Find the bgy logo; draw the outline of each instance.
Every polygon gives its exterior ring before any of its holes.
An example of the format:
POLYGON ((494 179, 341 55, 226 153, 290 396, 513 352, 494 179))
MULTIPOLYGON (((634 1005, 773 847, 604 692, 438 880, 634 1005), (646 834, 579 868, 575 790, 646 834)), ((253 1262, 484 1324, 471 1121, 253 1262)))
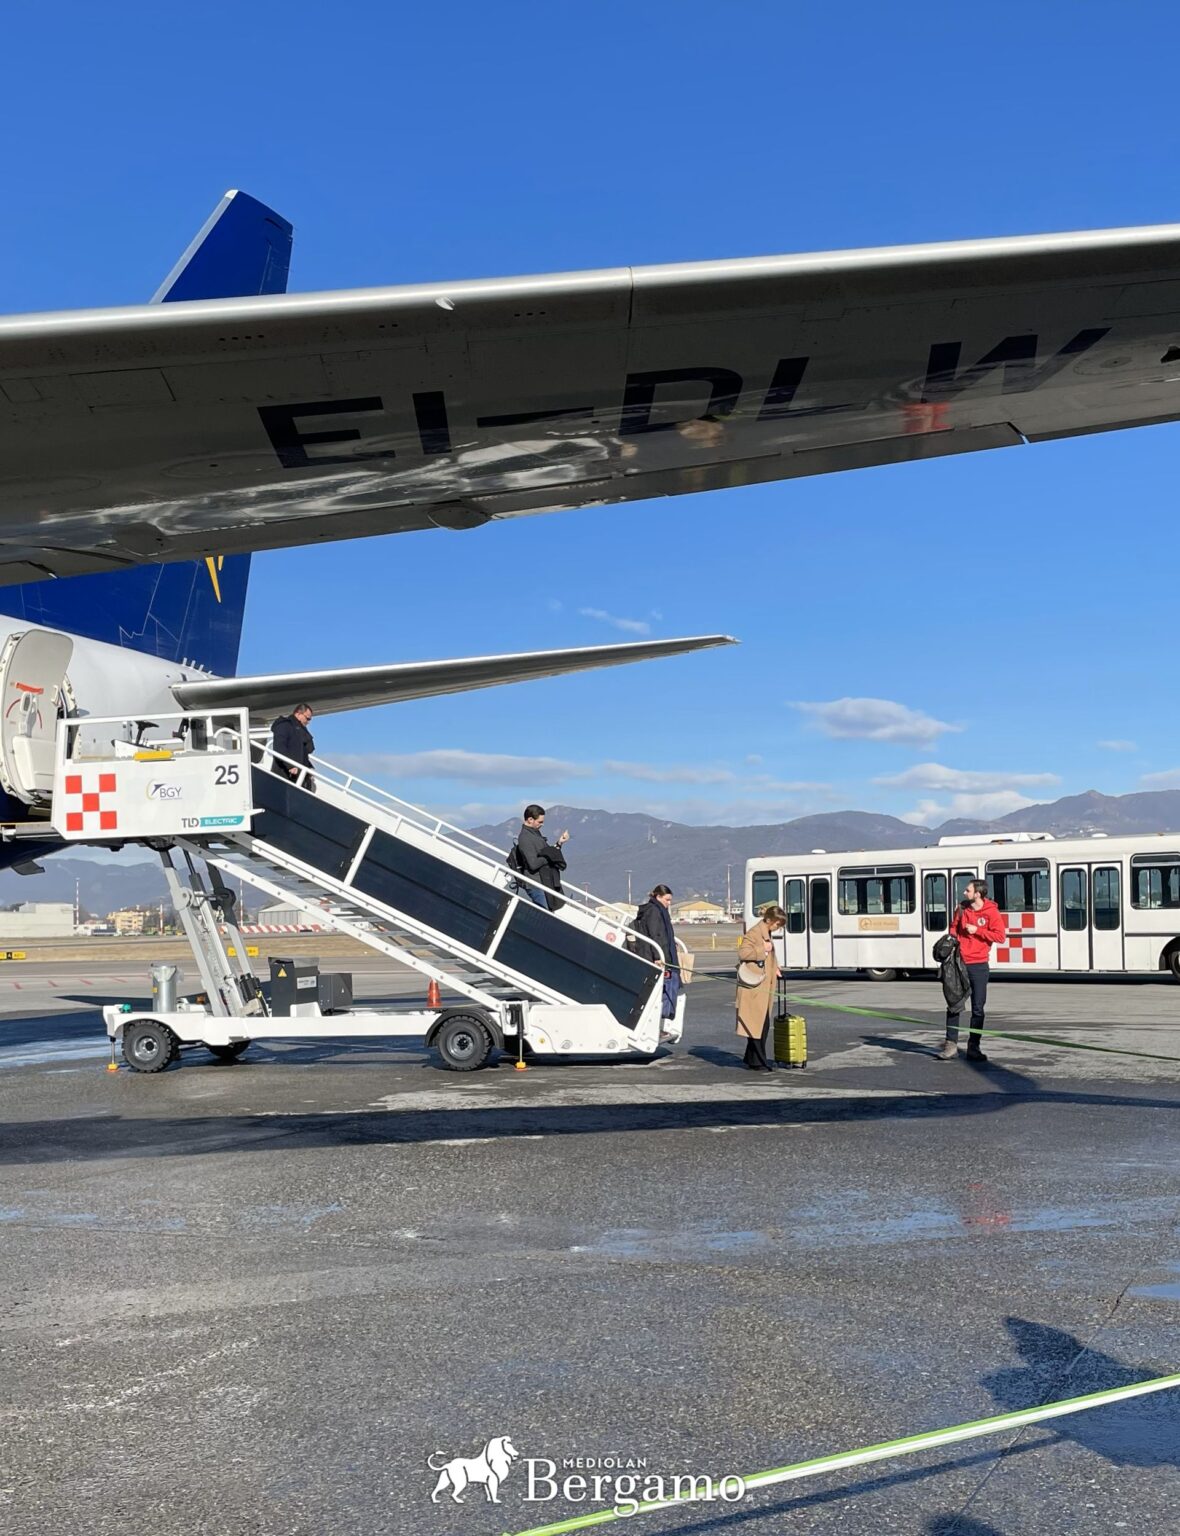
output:
POLYGON ((182 790, 180 785, 168 783, 163 781, 154 781, 147 787, 146 796, 150 801, 175 801, 180 799, 182 795, 182 790))
POLYGON ((430 1498, 436 1503, 448 1488, 453 1502, 463 1502, 463 1494, 471 1485, 483 1484, 486 1502, 499 1502, 499 1490, 519 1453, 508 1436, 497 1436, 488 1440, 479 1455, 470 1458, 458 1457, 443 1461, 438 1452, 428 1458, 428 1467, 440 1475, 430 1498))

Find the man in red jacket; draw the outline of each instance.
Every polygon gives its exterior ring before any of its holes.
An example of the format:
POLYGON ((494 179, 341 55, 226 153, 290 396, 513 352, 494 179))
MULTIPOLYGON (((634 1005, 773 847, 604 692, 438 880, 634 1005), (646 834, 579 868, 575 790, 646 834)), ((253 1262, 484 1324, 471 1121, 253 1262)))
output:
MULTIPOLYGON (((966 1059, 975 1062, 986 1062, 987 1058, 980 1048, 981 1033, 984 1027, 990 953, 993 945, 1002 943, 1006 935, 1005 920, 994 901, 989 900, 987 882, 977 878, 965 887, 963 900, 950 925, 950 932, 957 938, 970 982, 971 1016, 966 1059)), ((948 1011, 946 1019, 946 1040, 937 1054, 940 1060, 954 1059, 957 1054, 960 1013, 948 1011)))

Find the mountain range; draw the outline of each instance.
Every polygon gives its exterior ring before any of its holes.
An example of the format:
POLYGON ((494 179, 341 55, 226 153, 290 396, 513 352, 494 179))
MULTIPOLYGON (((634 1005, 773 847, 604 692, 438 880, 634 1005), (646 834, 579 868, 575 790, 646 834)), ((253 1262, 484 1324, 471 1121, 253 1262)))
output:
MULTIPOLYGON (((657 882, 670 885, 678 899, 696 893, 724 903, 728 891, 738 895, 747 859, 816 850, 835 852, 923 846, 948 835, 1040 831, 1063 837, 1103 832, 1113 836, 1180 830, 1180 791, 1167 790, 1110 796, 1094 791, 1022 809, 995 821, 951 820, 933 828, 912 825, 893 816, 849 810, 806 816, 783 823, 742 827, 685 825, 640 814, 622 814, 560 806, 547 807, 546 830, 551 837, 567 826, 571 835, 566 851, 569 881, 611 900, 626 899, 629 869, 632 898, 640 901, 657 882)), ((478 836, 507 851, 519 828, 519 821, 514 819, 473 829, 478 836)))
MULTIPOLYGON (((1111 836, 1180 831, 1180 790, 1167 790, 1110 796, 1093 791, 1025 808, 992 822, 949 821, 932 828, 912 825, 892 816, 850 810, 807 816, 783 823, 743 827, 686 825, 641 814, 555 806, 548 808, 546 828, 551 837, 567 826, 572 834, 567 848, 568 880, 611 900, 627 899, 629 870, 632 897, 639 901, 656 882, 670 885, 678 898, 698 894, 724 902, 728 889, 739 895, 746 859, 822 849, 833 852, 921 846, 946 835, 1041 831, 1062 837, 1104 832, 1111 836)), ((82 908, 98 916, 125 906, 156 904, 167 897, 160 865, 129 850, 106 861, 64 856, 45 859, 43 873, 21 877, 10 871, 0 874, 0 909, 24 901, 73 901, 77 880, 82 908)), ((473 828, 474 834, 507 853, 520 826, 512 818, 496 825, 473 828)), ((246 900, 251 908, 269 899, 253 896, 247 887, 246 900)))

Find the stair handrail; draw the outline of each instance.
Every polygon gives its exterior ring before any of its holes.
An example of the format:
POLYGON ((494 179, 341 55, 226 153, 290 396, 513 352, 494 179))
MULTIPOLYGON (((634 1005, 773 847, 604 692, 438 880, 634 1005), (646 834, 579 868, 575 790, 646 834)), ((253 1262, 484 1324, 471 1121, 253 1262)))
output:
MULTIPOLYGON (((305 778, 320 779, 337 791, 387 813, 390 806, 397 808, 394 813, 434 838, 491 865, 497 883, 509 888, 514 884, 527 885, 548 894, 548 888, 528 874, 508 868, 504 851, 488 842, 312 753, 310 767, 274 750, 268 730, 251 730, 251 744, 269 755, 272 765, 268 770, 259 760, 254 766, 302 789, 305 778), (273 766, 277 762, 297 771, 294 775, 275 773, 273 766)), ((667 965, 660 947, 648 936, 630 930, 630 919, 622 908, 576 886, 562 884, 561 899, 590 918, 596 931, 599 927, 628 929, 628 937, 648 947, 656 959, 631 952, 645 963, 663 969, 667 965), (614 923, 595 909, 599 906, 608 907, 618 915, 614 923)))

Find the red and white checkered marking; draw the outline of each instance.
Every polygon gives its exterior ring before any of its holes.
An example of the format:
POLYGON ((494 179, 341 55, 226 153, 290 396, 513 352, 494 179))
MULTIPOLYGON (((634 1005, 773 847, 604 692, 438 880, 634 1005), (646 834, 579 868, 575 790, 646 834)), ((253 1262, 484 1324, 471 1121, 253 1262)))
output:
POLYGON ((103 806, 103 797, 114 794, 117 789, 117 778, 113 772, 67 774, 64 781, 64 792, 66 800, 66 832, 108 832, 118 830, 118 815, 116 809, 103 806))
POLYGON ((1036 955, 1035 913, 1024 913, 1004 914, 1008 930, 1005 943, 996 950, 996 963, 1036 963, 1036 955))

